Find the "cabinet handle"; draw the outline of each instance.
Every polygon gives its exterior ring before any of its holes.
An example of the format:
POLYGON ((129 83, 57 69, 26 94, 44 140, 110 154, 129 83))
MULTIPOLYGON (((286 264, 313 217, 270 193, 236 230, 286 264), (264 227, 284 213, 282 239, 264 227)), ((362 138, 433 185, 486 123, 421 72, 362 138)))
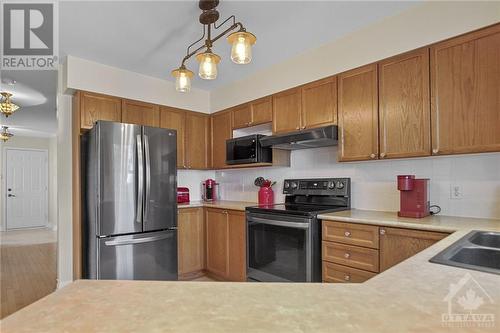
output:
POLYGON ((380 229, 379 233, 381 234, 379 235, 385 235, 386 232, 385 229, 380 229))
POLYGON ((345 253, 344 256, 347 260, 348 259, 350 258, 350 253, 345 253))
POLYGON ((381 153, 380 156, 381 158, 385 158, 386 157, 386 153, 381 153))
POLYGON ((439 149, 435 148, 432 150, 433 155, 434 154, 438 154, 439 153, 439 149))
POLYGON ((300 126, 298 126, 297 125, 296 130, 300 130, 300 126))
POLYGON ((345 231, 344 234, 345 237, 350 237, 351 236, 351 232, 349 231, 345 231))
POLYGON ((350 275, 346 274, 345 276, 344 274, 344 280, 346 281, 350 281, 350 275))
POLYGON ((370 153, 370 158, 373 159, 377 156, 373 153, 371 155, 370 153))

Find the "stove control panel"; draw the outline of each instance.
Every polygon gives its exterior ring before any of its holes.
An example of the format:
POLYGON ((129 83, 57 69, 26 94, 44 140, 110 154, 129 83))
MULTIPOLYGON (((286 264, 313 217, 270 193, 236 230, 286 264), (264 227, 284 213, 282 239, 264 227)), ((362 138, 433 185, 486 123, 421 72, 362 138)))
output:
POLYGON ((350 178, 323 178, 321 179, 285 179, 283 186, 283 194, 294 195, 325 195, 350 196, 350 178))

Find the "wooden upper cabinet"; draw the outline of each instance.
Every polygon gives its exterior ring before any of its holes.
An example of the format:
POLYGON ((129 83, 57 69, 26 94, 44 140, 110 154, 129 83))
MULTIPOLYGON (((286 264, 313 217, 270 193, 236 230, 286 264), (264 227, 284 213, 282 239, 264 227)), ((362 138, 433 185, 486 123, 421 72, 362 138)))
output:
POLYGON ((233 118, 232 116, 233 122, 232 128, 241 128, 246 127, 251 125, 252 120, 252 116, 251 105, 248 103, 232 108, 233 118))
POLYGON ((226 140, 232 138, 232 128, 231 123, 232 113, 228 111, 224 112, 213 114, 211 118, 212 142, 212 163, 214 168, 222 168, 226 166, 226 140))
POLYGON ((121 100, 120 98, 87 92, 80 92, 80 109, 81 129, 91 129, 96 121, 101 120, 120 122, 122 117, 121 100))
POLYGON ((309 128, 329 125, 337 123, 337 77, 334 76, 307 84, 302 87, 302 102, 301 127, 305 128, 309 128))
POLYGON ((429 83, 429 48, 424 48, 381 61, 378 65, 379 81, 379 122, 380 158, 393 158, 423 156, 427 156, 431 154, 430 137, 430 106, 429 83))
POLYGON ((338 75, 338 114, 339 136, 339 160, 343 161, 366 160, 378 158, 378 100, 377 77, 377 64, 371 64, 338 75))
POLYGON ((208 271, 220 277, 227 278, 229 275, 229 225, 228 212, 220 209, 212 209, 208 208, 206 211, 206 217, 205 221, 206 225, 206 267, 208 271))
POLYGON ((251 102, 251 106, 252 116, 251 125, 255 125, 272 122, 273 118, 272 113, 272 97, 268 96, 251 102))
POLYGON ((191 112, 187 112, 186 115, 186 122, 185 133, 186 137, 185 142, 185 164, 188 169, 205 169, 209 167, 209 142, 210 134, 209 130, 210 128, 209 121, 210 119, 208 115, 191 112))
POLYGON ((181 279, 184 277, 188 277, 205 269, 205 230, 203 208, 184 208, 179 209, 178 218, 178 274, 181 279))
POLYGON ((153 104, 137 101, 124 99, 122 102, 122 122, 140 125, 155 127, 159 127, 160 119, 160 115, 159 106, 153 104))
POLYGON ((433 154, 450 154, 500 151, 500 24, 439 43, 431 47, 431 94, 432 150, 433 154))
POLYGON ((394 228, 384 227, 380 227, 380 270, 381 272, 414 255, 447 236, 447 233, 424 231, 418 230, 394 228))
POLYGON ((160 127, 162 128, 175 129, 177 132, 177 164, 178 168, 183 168, 186 166, 185 161, 185 129, 186 111, 179 109, 168 107, 160 107, 160 127))
POLYGON ((300 87, 284 91, 273 95, 273 132, 276 133, 292 132, 300 129, 301 125, 302 96, 300 87))

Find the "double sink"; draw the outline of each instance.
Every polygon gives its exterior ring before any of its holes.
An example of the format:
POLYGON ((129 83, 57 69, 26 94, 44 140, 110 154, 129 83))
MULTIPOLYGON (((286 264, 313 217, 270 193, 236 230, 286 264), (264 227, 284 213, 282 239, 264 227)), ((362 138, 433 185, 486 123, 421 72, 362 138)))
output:
POLYGON ((500 274, 500 232, 472 231, 429 260, 430 262, 464 268, 497 274, 500 274))

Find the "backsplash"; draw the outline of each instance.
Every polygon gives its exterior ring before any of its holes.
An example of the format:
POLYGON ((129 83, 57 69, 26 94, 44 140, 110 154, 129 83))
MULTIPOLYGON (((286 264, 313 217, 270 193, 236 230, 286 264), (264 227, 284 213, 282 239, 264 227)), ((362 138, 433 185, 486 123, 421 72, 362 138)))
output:
POLYGON ((201 182, 205 180, 210 178, 215 179, 215 172, 211 170, 178 170, 178 175, 177 173, 178 178, 177 182, 179 187, 188 187, 190 191, 190 201, 197 201, 201 200, 201 182))
POLYGON ((257 201, 257 188, 253 184, 255 178, 261 176, 277 181, 275 188, 275 201, 280 202, 284 200, 282 189, 284 179, 293 178, 351 177, 352 208, 388 211, 399 211, 399 193, 397 189, 396 176, 402 174, 415 174, 417 178, 430 178, 430 203, 438 205, 442 208, 441 214, 446 215, 471 217, 500 218, 500 153, 432 157, 396 160, 388 160, 342 163, 337 162, 337 147, 322 148, 293 151, 291 158, 291 168, 262 168, 216 171, 215 178, 221 185, 221 195, 223 200, 257 201), (451 185, 461 187, 463 196, 459 199, 451 199, 451 185))

